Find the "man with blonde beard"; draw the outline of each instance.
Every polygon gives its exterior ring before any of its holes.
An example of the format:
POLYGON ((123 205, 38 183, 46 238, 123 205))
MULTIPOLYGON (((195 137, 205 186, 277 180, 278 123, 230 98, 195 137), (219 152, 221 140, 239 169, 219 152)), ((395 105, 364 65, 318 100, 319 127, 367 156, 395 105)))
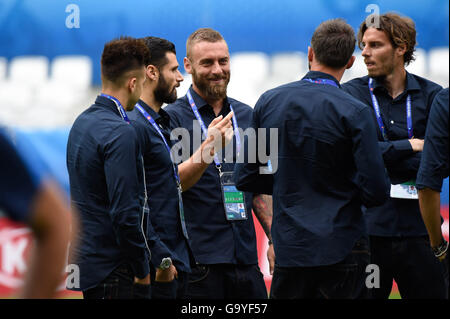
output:
MULTIPOLYGON (((187 41, 187 55, 184 59, 185 70, 192 75, 193 83, 186 95, 164 108, 171 118, 172 128, 183 127, 189 131, 190 137, 189 144, 190 156, 194 151, 193 143, 195 132, 202 132, 206 135, 208 125, 216 118, 233 112, 233 162, 224 162, 226 150, 220 156, 216 155, 213 162, 207 168, 198 182, 183 194, 186 223, 196 265, 190 276, 187 297, 192 298, 211 298, 215 299, 236 298, 268 298, 262 274, 257 264, 256 238, 252 215, 252 202, 263 197, 237 191, 231 183, 233 179, 232 174, 239 151, 241 141, 238 128, 245 130, 250 124, 252 111, 249 106, 227 96, 227 86, 230 79, 230 58, 227 44, 219 32, 208 28, 202 28, 191 34, 187 41), (230 191, 238 195, 239 203, 228 203, 227 199, 230 191), (232 211, 229 204, 236 204, 240 207, 238 213, 232 211)), ((262 221, 265 215, 271 215, 271 205, 254 205, 255 213, 262 221)), ((270 229, 270 225, 263 223, 264 229, 270 229)))

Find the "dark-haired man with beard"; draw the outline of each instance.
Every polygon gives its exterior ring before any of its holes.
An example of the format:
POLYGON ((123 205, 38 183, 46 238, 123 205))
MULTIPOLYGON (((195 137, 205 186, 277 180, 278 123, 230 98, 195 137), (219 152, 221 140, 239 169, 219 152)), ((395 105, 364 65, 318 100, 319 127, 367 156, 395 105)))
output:
MULTIPOLYGON (((146 68, 146 81, 140 98, 133 112, 129 113, 132 124, 136 130, 140 146, 143 154, 150 221, 149 228, 153 230, 148 232, 151 252, 151 297, 157 299, 179 299, 184 298, 187 287, 188 275, 191 271, 192 256, 188 243, 189 236, 186 228, 181 193, 196 182, 208 165, 201 161, 201 152, 211 152, 213 148, 213 138, 207 139, 191 159, 180 165, 175 163, 171 154, 172 144, 170 138, 170 119, 168 114, 161 108, 164 103, 171 103, 177 100, 177 90, 183 78, 178 69, 175 45, 168 40, 156 37, 147 37, 143 39, 150 52, 149 62, 146 68), (187 168, 191 173, 184 174, 187 168)), ((210 126, 222 133, 223 138, 227 128, 231 127, 230 116, 223 119, 219 118, 210 126)), ((149 290, 142 286, 135 285, 135 297, 142 298, 149 297, 149 290)))
MULTIPOLYGON (((206 126, 218 118, 233 114, 233 127, 234 133, 233 146, 216 155, 197 183, 183 194, 186 222, 196 266, 191 273, 187 294, 189 298, 211 298, 215 299, 236 298, 268 298, 262 274, 259 269, 257 262, 256 236, 252 216, 252 208, 253 194, 238 192, 232 184, 232 174, 240 147, 241 140, 238 128, 245 130, 251 123, 252 110, 249 106, 227 96, 227 86, 230 79, 230 58, 227 44, 219 32, 208 28, 200 28, 190 35, 187 41, 187 55, 184 59, 185 70, 192 75, 193 83, 186 95, 164 108, 171 117, 172 127, 182 127, 188 130, 190 136, 188 140, 181 139, 179 143, 189 143, 190 155, 194 152, 193 142, 197 131, 207 136, 206 126), (229 192, 233 192, 238 202, 228 203, 229 192)), ((258 205, 266 208, 263 213, 261 209, 255 209, 256 214, 264 213, 271 214, 271 205, 258 205)), ((270 225, 264 225, 264 229, 270 229, 270 225)))

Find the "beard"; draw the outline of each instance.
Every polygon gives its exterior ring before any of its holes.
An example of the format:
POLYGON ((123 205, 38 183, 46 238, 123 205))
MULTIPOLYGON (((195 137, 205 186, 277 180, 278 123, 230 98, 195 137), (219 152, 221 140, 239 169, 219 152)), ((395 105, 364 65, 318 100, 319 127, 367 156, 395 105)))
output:
POLYGON ((154 95, 156 101, 162 104, 164 103, 169 104, 175 102, 177 98, 177 92, 175 87, 171 90, 170 86, 167 82, 163 76, 161 76, 158 81, 157 87, 155 88, 154 95))
POLYGON ((387 57, 387 58, 382 61, 382 65, 378 68, 374 70, 368 70, 368 75, 373 78, 383 79, 387 76, 393 73, 393 72, 395 68, 395 57, 393 52, 392 55, 387 57))
POLYGON ((217 100, 226 98, 227 94, 227 87, 230 80, 230 72, 226 72, 220 76, 213 76, 209 79, 201 76, 196 72, 194 68, 192 70, 192 80, 200 91, 205 95, 206 99, 217 100), (219 80, 217 79, 221 79, 225 80, 223 84, 214 85, 210 83, 209 80, 219 80))

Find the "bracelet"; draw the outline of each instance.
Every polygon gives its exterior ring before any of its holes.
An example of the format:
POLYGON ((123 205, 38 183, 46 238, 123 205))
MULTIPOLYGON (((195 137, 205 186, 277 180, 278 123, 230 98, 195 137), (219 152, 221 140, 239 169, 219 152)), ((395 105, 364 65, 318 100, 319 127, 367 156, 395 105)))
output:
POLYGON ((448 247, 448 243, 444 238, 442 242, 437 248, 432 247, 433 252, 435 256, 435 257, 439 258, 443 256, 443 255, 447 253, 448 247))

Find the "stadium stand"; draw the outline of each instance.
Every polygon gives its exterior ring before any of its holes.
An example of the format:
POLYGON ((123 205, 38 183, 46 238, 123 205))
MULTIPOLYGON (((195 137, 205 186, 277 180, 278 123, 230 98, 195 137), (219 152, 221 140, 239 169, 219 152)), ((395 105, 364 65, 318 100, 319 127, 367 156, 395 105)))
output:
MULTIPOLYGON (((9 62, 4 58, 0 58, 0 120, 14 126, 25 127, 57 127, 70 125, 78 114, 92 102, 98 92, 99 88, 93 84, 93 63, 90 57, 78 55, 57 56, 50 61, 44 56, 22 56, 14 58, 9 62)), ((229 95, 248 104, 253 107, 260 95, 265 91, 276 86, 299 79, 307 70, 308 66, 306 52, 279 52, 271 55, 261 52, 238 52, 231 55, 231 79, 228 89, 229 95)), ((449 84, 449 49, 437 47, 428 51, 419 47, 416 52, 416 59, 407 67, 408 71, 436 82, 446 88, 449 84)), ((366 75, 366 68, 360 51, 355 51, 356 60, 352 68, 345 73, 342 82, 361 76, 366 75)), ((183 82, 177 90, 179 96, 184 95, 191 83, 191 76, 185 73, 183 82)))

